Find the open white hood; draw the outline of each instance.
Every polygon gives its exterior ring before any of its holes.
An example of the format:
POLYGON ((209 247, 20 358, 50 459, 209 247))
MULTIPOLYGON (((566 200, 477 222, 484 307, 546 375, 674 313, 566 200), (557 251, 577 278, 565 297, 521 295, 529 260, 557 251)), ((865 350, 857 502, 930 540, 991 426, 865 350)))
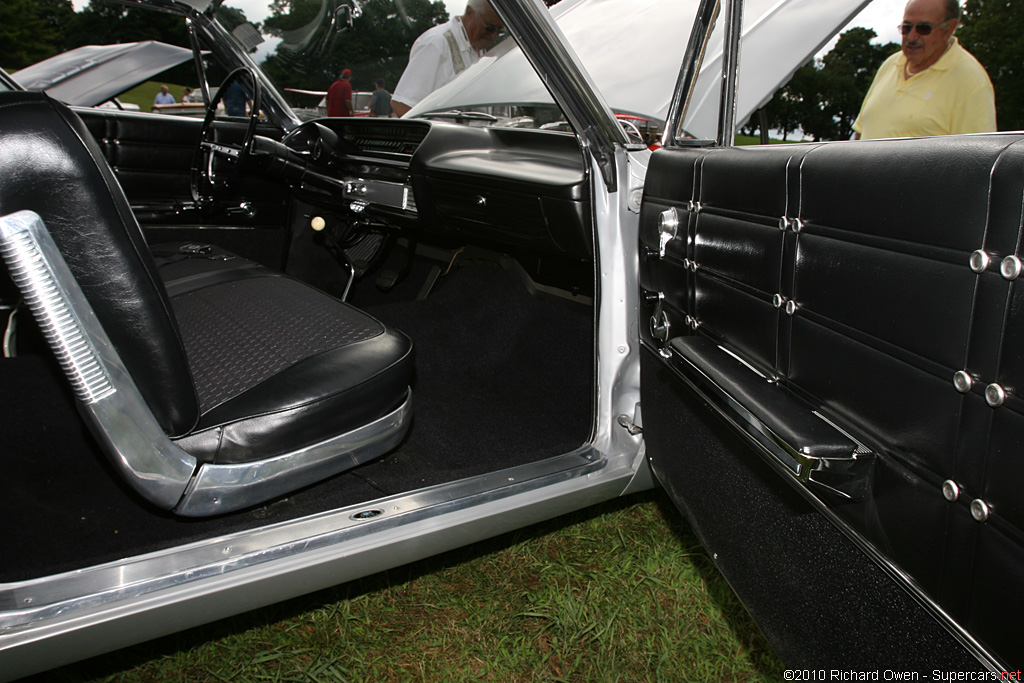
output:
MULTIPOLYGON (((549 10, 612 111, 662 119, 666 117, 699 0, 563 0, 549 10), (609 50, 608 45, 620 47, 624 41, 630 50, 609 50)), ((745 3, 736 123, 742 124, 802 65, 871 0, 749 0, 745 3)), ((552 104, 553 99, 518 47, 508 39, 451 83, 428 96, 406 116, 414 116, 426 112, 501 104, 552 104)), ((718 28, 710 42, 684 127, 698 137, 714 137, 716 133, 723 32, 718 28)))
POLYGON ((13 78, 28 90, 45 91, 51 96, 68 104, 80 106, 96 106, 168 69, 192 59, 192 50, 156 41, 148 41, 107 45, 90 45, 79 47, 34 64, 13 74, 13 78))

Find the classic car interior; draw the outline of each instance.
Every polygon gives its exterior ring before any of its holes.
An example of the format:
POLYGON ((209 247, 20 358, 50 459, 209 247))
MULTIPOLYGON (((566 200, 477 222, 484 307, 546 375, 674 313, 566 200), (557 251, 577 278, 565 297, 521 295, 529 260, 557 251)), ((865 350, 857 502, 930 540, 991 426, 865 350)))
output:
MULTIPOLYGON (((571 132, 474 125, 464 112, 450 120, 347 118, 298 121, 257 71, 236 67, 221 86, 241 82, 253 104, 246 116, 216 116, 216 98, 205 120, 65 106, 40 93, 0 92, 0 211, 8 272, 0 274, 0 303, 7 319, 0 370, 0 440, 7 455, 0 490, 5 556, 19 558, 0 567, 10 634, 63 614, 65 600, 84 610, 154 593, 237 564, 252 575, 299 547, 334 552, 319 585, 332 585, 351 541, 436 521, 453 501, 473 500, 456 511, 473 517, 501 491, 551 496, 537 519, 653 485, 648 464, 788 666, 872 668, 927 661, 944 671, 1019 668, 1024 593, 1016 589, 1024 559, 1024 514, 1018 493, 1024 432, 1021 272, 1024 235, 1024 140, 1020 133, 732 148, 733 122, 721 117, 718 143, 683 136, 682 97, 698 74, 687 60, 665 125, 680 132, 655 153, 629 143, 604 106, 592 105, 566 59, 551 57, 571 132), (384 508, 401 497, 429 501, 396 522, 384 508), (586 490, 581 484, 604 475, 609 457, 618 458, 615 473, 586 490)), ((718 4, 703 1, 690 39, 693 58, 707 46, 718 4)), ((444 543, 465 543, 465 525, 492 523, 494 516, 446 522, 444 543)), ((540 3, 502 4, 507 17, 528 21, 540 3)), ((528 501, 519 500, 502 522, 522 526, 528 501)), ((187 610, 193 595, 174 594, 162 608, 187 610)), ((408 558, 440 552, 415 536, 408 558)), ((291 581, 278 564, 259 585, 291 581)), ((729 2, 730 24, 738 37, 742 17, 729 2)), ((391 539, 365 552, 392 552, 391 539)), ((722 77, 723 109, 733 88, 722 77)))
POLYGON ((39 93, 8 93, 3 103, 3 215, 29 208, 40 215, 174 455, 134 464, 93 419, 97 440, 76 413, 72 391, 8 282, 4 301, 17 319, 17 340, 3 363, 5 412, 4 442, 51 454, 46 462, 24 459, 5 480, 5 502, 33 521, 12 532, 22 561, 4 569, 4 582, 47 575, 196 540, 553 458, 549 470, 588 465, 580 449, 591 433, 593 246, 583 156, 573 135, 535 131, 478 129, 427 121, 318 120, 283 134, 257 117, 204 121, 91 109, 71 110, 39 93))
POLYGON ((952 671, 969 669, 958 648, 935 647, 941 636, 922 630, 922 619, 904 616, 899 596, 878 599, 878 569, 864 564, 865 550, 958 624, 969 647, 998 653, 1011 665, 1020 660, 1019 591, 1011 590, 1024 558, 1020 497, 1021 401, 1021 260, 1024 142, 1020 135, 993 135, 703 150, 675 148, 657 153, 651 162, 641 219, 641 295, 645 429, 653 466, 684 509, 746 604, 786 661, 859 663, 898 661, 899 654, 928 652, 929 662, 953 656, 952 671), (884 612, 891 634, 851 655, 850 625, 884 612), (814 503, 810 506, 772 484, 781 476, 814 503), (702 445, 691 450, 672 447, 683 438, 702 445), (835 522, 822 525, 814 507, 835 522))

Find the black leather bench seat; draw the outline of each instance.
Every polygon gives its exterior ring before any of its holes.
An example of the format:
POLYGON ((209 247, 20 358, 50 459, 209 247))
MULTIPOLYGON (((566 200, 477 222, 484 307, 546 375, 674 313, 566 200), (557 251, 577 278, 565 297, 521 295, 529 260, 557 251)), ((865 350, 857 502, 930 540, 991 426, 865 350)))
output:
POLYGON ((364 312, 289 277, 212 245, 170 242, 152 246, 157 269, 170 296, 198 396, 201 414, 197 427, 177 444, 204 462, 225 463, 246 462, 293 450, 356 428, 396 408, 406 397, 413 358, 411 341, 364 312))
POLYGON ((394 409, 406 397, 412 362, 412 343, 404 334, 389 329, 371 316, 288 277, 272 275, 218 283, 171 298, 199 399, 201 414, 197 427, 177 443, 204 462, 227 463, 249 461, 296 449, 356 428, 394 409))
MULTIPOLYGON (((368 315, 297 280, 208 245, 165 245, 151 250, 112 171, 85 125, 72 111, 41 93, 2 93, 0 105, 0 216, 25 210, 38 213, 43 225, 30 228, 60 256, 45 259, 50 275, 69 293, 60 303, 77 311, 79 332, 101 351, 80 362, 100 367, 114 389, 95 397, 78 394, 84 412, 114 463, 136 491, 155 504, 190 517, 217 514, 263 502, 376 457, 399 444, 410 424, 413 353, 410 338, 368 315)), ((64 369, 72 379, 79 368, 68 366, 64 369)), ((34 283, 23 279, 18 286, 30 289, 34 283)), ((59 349, 63 339, 50 339, 59 349)))

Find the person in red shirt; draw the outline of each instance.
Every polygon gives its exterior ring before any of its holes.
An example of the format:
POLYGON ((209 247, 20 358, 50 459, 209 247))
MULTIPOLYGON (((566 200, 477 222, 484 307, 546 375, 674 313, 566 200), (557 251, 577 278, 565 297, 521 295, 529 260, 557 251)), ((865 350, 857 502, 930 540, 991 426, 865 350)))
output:
POLYGON ((347 68, 342 71, 339 79, 332 83, 327 92, 327 115, 330 117, 345 117, 352 116, 354 111, 353 102, 353 90, 350 82, 351 74, 351 70, 347 68))

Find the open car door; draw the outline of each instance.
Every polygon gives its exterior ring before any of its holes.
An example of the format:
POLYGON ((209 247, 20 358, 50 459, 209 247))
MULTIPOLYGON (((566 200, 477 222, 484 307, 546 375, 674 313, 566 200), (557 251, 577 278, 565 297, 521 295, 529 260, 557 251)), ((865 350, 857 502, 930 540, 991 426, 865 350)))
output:
POLYGON ((1022 501, 1024 422, 1024 297, 1015 280, 1021 271, 1024 134, 994 134, 940 138, 732 147, 731 87, 743 53, 729 37, 744 19, 739 6, 726 7, 715 23, 714 2, 705 2, 698 15, 662 149, 654 153, 647 175, 640 218, 639 319, 644 440, 653 470, 793 674, 794 680, 972 680, 1016 672, 1024 662, 1024 634, 1019 617, 1024 605, 1024 507, 1022 501), (727 33, 718 141, 684 141, 677 131, 694 130, 685 106, 700 65, 695 61, 714 24, 727 33), (943 678, 951 672, 968 672, 976 678, 943 678))

